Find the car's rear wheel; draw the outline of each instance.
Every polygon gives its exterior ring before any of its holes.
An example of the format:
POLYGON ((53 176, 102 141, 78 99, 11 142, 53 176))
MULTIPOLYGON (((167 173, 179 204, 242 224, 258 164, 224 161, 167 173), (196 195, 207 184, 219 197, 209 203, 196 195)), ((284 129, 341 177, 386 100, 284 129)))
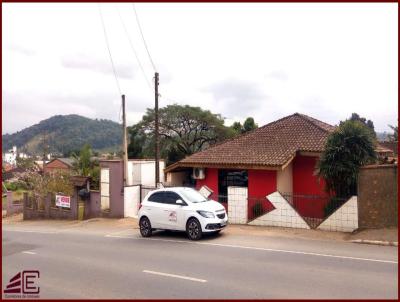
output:
POLYGON ((140 220, 139 227, 140 225, 140 232, 143 238, 144 237, 150 237, 152 234, 152 230, 150 220, 146 217, 142 217, 140 220))
POLYGON ((189 239, 193 240, 197 240, 201 239, 202 235, 202 231, 200 222, 195 218, 190 218, 187 223, 186 230, 189 239))

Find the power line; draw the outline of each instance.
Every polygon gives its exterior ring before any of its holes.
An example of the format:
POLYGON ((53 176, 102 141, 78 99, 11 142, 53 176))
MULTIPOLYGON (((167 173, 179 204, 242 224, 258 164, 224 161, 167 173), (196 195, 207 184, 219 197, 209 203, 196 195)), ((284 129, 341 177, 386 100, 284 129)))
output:
POLYGON ((139 20, 138 15, 136 10, 135 5, 133 2, 132 5, 136 18, 137 23, 142 37, 142 39, 151 63, 154 70, 154 72, 156 72, 156 68, 154 63, 152 59, 145 40, 142 30, 139 20))
POLYGON ((103 16, 100 3, 98 5, 99 11, 104 35, 111 63, 113 72, 117 86, 119 93, 119 95, 123 95, 122 94, 116 71, 112 57, 107 34, 103 16))
POLYGON ((148 85, 151 90, 153 89, 151 84, 149 80, 146 75, 145 71, 142 64, 141 63, 138 56, 128 32, 125 24, 118 8, 117 6, 118 17, 119 16, 121 23, 124 29, 125 33, 127 37, 131 48, 133 52, 144 77, 148 85))

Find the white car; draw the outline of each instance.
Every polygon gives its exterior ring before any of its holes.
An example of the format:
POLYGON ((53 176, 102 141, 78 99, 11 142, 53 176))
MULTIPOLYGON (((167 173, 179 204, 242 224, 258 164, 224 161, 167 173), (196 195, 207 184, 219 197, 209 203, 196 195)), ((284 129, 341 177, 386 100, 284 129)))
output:
POLYGON ((140 206, 139 213, 138 212, 140 232, 143 237, 148 237, 152 235, 152 230, 156 229, 186 231, 188 236, 192 240, 197 240, 201 238, 203 233, 220 232, 227 224, 228 218, 224 206, 218 202, 207 199, 197 191, 191 188, 180 187, 157 189, 147 194, 140 206))

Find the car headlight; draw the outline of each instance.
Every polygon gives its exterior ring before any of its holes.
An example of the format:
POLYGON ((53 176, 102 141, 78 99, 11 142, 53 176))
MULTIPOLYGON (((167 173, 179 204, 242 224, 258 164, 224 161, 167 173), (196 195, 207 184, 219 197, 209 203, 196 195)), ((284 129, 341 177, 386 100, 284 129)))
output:
POLYGON ((215 217, 214 213, 206 211, 197 211, 197 213, 198 213, 202 216, 206 218, 215 218, 215 217))

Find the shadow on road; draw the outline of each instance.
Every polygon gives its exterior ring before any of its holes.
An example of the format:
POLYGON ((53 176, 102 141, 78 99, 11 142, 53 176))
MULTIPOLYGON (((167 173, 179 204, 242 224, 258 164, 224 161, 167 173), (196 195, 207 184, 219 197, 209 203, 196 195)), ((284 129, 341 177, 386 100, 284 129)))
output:
MULTIPOLYGON (((185 240, 190 241, 190 240, 185 232, 181 231, 163 230, 156 230, 158 231, 153 231, 152 237, 155 238, 163 239, 176 240, 185 240)), ((221 238, 225 236, 223 232, 219 232, 221 233, 204 233, 202 239, 199 241, 206 240, 215 240, 221 238)))

